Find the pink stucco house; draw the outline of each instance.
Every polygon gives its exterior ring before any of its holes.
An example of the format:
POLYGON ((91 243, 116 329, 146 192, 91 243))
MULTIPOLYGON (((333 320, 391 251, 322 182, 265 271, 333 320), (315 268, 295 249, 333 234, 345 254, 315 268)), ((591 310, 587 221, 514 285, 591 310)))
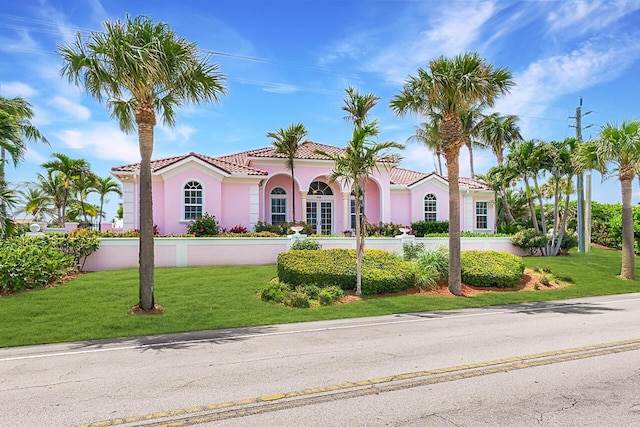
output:
MULTIPOLYGON (((340 148, 307 141, 298 148, 294 165, 295 189, 292 195, 290 171, 286 168, 286 157, 275 152, 273 146, 217 157, 193 153, 151 161, 154 221, 162 234, 183 234, 190 220, 206 212, 215 216, 223 227, 230 228, 240 224, 252 230, 258 221, 273 223, 292 221, 292 199, 295 204, 296 219, 315 225, 318 234, 341 234, 345 230, 355 228, 355 219, 352 189, 339 182, 329 181, 334 161, 315 153, 317 149, 330 153, 339 153, 340 148)), ((418 220, 448 220, 449 212, 447 179, 433 172, 425 173, 399 168, 394 157, 380 158, 380 167, 368 182, 365 193, 365 214, 370 223, 389 222, 406 225, 418 220)), ((484 183, 468 178, 460 178, 460 218, 462 231, 494 232, 495 222, 494 193, 484 183)), ((139 228, 138 198, 139 194, 139 164, 131 164, 112 168, 111 173, 123 183, 124 230, 139 228)))

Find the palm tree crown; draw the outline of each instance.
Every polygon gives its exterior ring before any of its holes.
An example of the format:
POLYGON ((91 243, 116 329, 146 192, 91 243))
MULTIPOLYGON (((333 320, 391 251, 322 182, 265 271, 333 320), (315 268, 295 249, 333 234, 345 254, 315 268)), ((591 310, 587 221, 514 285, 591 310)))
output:
POLYGON ((394 96, 390 103, 390 108, 400 117, 409 112, 419 115, 428 116, 435 113, 441 116, 439 130, 448 170, 449 200, 449 251, 450 257, 449 290, 456 295, 461 295, 459 202, 459 151, 465 136, 462 117, 469 109, 492 106, 498 96, 507 92, 513 84, 510 71, 505 68, 496 68, 489 64, 476 53, 463 53, 452 58, 440 57, 429 62, 429 69, 419 68, 416 76, 410 76, 399 94, 394 96))
POLYGON ((149 310, 154 307, 153 293, 154 271, 153 214, 151 183, 151 158, 153 150, 153 131, 158 113, 165 125, 172 126, 176 123, 176 108, 188 103, 217 102, 220 96, 226 92, 225 77, 218 72, 220 66, 208 63, 208 56, 200 57, 196 44, 177 36, 166 23, 154 23, 150 18, 142 16, 133 18, 127 15, 125 21, 105 22, 105 32, 92 32, 86 42, 79 34, 72 45, 58 45, 58 51, 65 62, 60 72, 72 83, 83 86, 87 92, 99 101, 105 100, 112 117, 117 119, 122 130, 130 133, 137 127, 141 158, 140 167, 140 250, 139 254, 140 270, 140 309, 149 310))

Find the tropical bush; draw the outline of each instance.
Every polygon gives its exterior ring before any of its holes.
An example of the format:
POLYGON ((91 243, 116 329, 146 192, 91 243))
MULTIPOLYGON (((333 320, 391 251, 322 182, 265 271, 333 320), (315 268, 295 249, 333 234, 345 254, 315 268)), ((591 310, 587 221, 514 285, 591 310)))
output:
POLYGON ((491 251, 483 251, 471 250, 471 251, 461 251, 461 269, 462 281, 469 285, 485 287, 513 287, 518 284, 524 272, 524 264, 521 258, 505 252, 491 251))
MULTIPOLYGON (((277 268, 279 280, 292 286, 303 285, 316 285, 320 287, 337 286, 344 290, 354 290, 356 285, 356 251, 352 249, 331 249, 319 251, 290 251, 279 253, 277 260, 277 268)), ((416 270, 395 255, 387 251, 371 249, 365 251, 362 267, 362 293, 366 295, 395 292, 407 289, 415 284, 416 276, 416 270)))
POLYGON ((411 227, 416 233, 416 237, 424 237, 425 235, 436 234, 448 234, 449 229, 449 225, 448 221, 426 221, 417 221, 412 223, 411 227))
POLYGON ((449 276, 449 252, 447 247, 443 246, 438 246, 425 249, 418 254, 415 261, 416 266, 418 270, 417 285, 424 289, 432 289, 447 281, 449 276))
POLYGON ((533 255, 539 252, 541 253, 542 249, 548 244, 549 240, 546 234, 538 233, 533 229, 526 229, 518 232, 510 238, 513 245, 526 251, 533 255))
POLYGON ((205 212, 202 216, 198 216, 187 224, 187 232, 197 237, 206 236, 214 236, 219 234, 219 226, 218 222, 214 216, 209 214, 205 212))
POLYGON ((290 250, 321 250, 322 248, 321 244, 317 240, 309 239, 297 239, 291 244, 290 250))
POLYGON ((405 226, 400 224, 379 222, 378 224, 366 223, 367 235, 375 237, 393 237, 402 234, 399 228, 405 228, 405 226))
POLYGON ((92 253, 98 250, 100 243, 99 238, 100 232, 87 229, 77 229, 67 233, 58 233, 48 234, 42 237, 53 247, 64 253, 72 256, 74 261, 74 270, 82 270, 87 257, 92 253))
POLYGON ((260 291, 260 298, 264 301, 270 301, 292 307, 303 308, 332 305, 345 296, 344 291, 338 287, 332 286, 321 288, 315 285, 298 285, 293 289, 285 283, 273 283, 260 291))
POLYGON ((64 253, 53 245, 48 237, 17 237, 0 241, 0 289, 13 292, 28 289, 38 288, 54 282, 77 268, 77 262, 72 255, 64 253))
POLYGON ((411 261, 415 260, 424 249, 425 248, 424 243, 418 242, 419 243, 413 242, 408 243, 404 243, 402 248, 403 252, 403 259, 406 261, 411 261))

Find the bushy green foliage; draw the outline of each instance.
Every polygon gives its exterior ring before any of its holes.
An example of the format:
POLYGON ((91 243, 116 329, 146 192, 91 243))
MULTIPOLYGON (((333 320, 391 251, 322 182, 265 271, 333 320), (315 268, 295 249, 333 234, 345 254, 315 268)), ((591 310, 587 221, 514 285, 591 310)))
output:
POLYGON ((290 250, 321 250, 322 248, 321 244, 317 240, 309 239, 297 239, 291 244, 290 250))
POLYGON ((548 244, 549 238, 545 235, 540 233, 536 233, 534 229, 526 229, 518 232, 510 238, 513 245, 526 251, 533 255, 540 251, 544 247, 548 244))
POLYGON ((187 232, 197 237, 206 236, 214 236, 219 234, 219 226, 218 222, 214 216, 209 214, 205 212, 202 216, 198 216, 187 224, 187 232))
POLYGON ((17 237, 9 239, 0 242, 0 289, 13 292, 28 289, 42 287, 59 279, 75 269, 77 264, 72 255, 66 254, 56 248, 48 237, 17 237))
POLYGON ((88 229, 77 229, 67 233, 58 233, 48 234, 42 237, 53 247, 64 253, 72 256, 74 260, 75 269, 82 270, 86 259, 90 254, 98 250, 100 244, 99 237, 100 233, 96 231, 92 231, 88 229))
POLYGON ((318 295, 318 300, 321 306, 328 306, 333 304, 343 298, 345 295, 344 291, 340 287, 334 286, 329 286, 321 289, 318 295))
POLYGON ((564 255, 568 254, 569 250, 578 246, 578 238, 576 234, 572 233, 565 233, 562 240, 559 253, 564 255))
POLYGON ((449 229, 449 225, 448 221, 426 221, 416 221, 411 224, 411 228, 416 231, 416 237, 424 237, 425 235, 436 234, 442 234, 440 233, 448 234, 449 229))
MULTIPOLYGON (((277 261, 278 277, 280 281, 293 286, 313 284, 322 287, 334 285, 346 290, 355 289, 356 281, 356 251, 351 249, 330 249, 319 251, 290 251, 279 253, 277 261)), ((395 292, 409 288, 415 284, 415 270, 397 256, 387 251, 371 249, 364 252, 362 270, 362 293, 366 295, 395 292)))
POLYGON ((345 296, 344 291, 338 287, 334 286, 323 288, 313 285, 298 285, 293 289, 285 283, 273 283, 260 291, 260 298, 264 301, 270 301, 293 307, 303 308, 332 305, 345 296))
POLYGON ((436 246, 436 247, 424 249, 416 258, 415 262, 418 269, 418 278, 417 282, 420 287, 424 289, 431 289, 448 280, 449 274, 449 252, 447 247, 443 246, 436 246))
POLYGON ((402 234, 400 231, 400 228, 404 228, 406 227, 400 224, 380 222, 376 224, 367 223, 366 225, 367 235, 375 237, 391 237, 402 234))
POLYGON ((403 244, 403 259, 406 261, 411 261, 415 260, 424 249, 424 243, 418 242, 412 242, 403 244))
POLYGON ((461 251, 461 269, 462 281, 469 285, 487 287, 512 287, 517 285, 521 278, 524 272, 524 264, 521 258, 505 252, 491 251, 482 251, 472 250, 472 251, 461 251))
POLYGON ((271 224, 267 222, 258 221, 255 226, 255 232, 262 232, 266 231, 274 233, 280 236, 284 236, 292 234, 291 226, 298 225, 303 227, 302 231, 299 233, 309 235, 316 233, 314 229, 310 224, 303 222, 291 222, 276 224, 271 224))
MULTIPOLYGON (((592 242, 598 244, 612 248, 621 249, 622 245, 622 204, 603 204, 592 201, 592 221, 591 238, 592 242)), ((632 212, 634 228, 635 252, 640 254, 640 206, 632 206, 632 212)))

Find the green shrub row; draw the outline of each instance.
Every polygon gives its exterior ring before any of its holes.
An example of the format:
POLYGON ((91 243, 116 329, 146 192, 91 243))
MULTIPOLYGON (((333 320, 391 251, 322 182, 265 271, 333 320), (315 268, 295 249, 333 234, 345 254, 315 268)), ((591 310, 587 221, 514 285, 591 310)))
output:
POLYGON ((258 221, 255 226, 255 232, 262 232, 266 231, 274 233, 280 236, 284 236, 294 234, 290 227, 294 225, 299 225, 303 227, 302 231, 299 232, 302 234, 311 235, 315 233, 315 231, 311 225, 307 223, 298 221, 296 222, 288 222, 277 224, 271 224, 267 222, 258 221))
MULTIPOLYGON (((277 268, 279 281, 293 286, 302 285, 315 285, 322 288, 334 285, 346 290, 354 290, 356 285, 356 251, 352 249, 331 249, 318 251, 290 251, 279 253, 277 260, 277 268)), ((367 295, 396 292, 407 289, 414 285, 416 281, 416 270, 395 255, 387 251, 371 249, 364 252, 362 270, 362 294, 367 295)))
POLYGON ((449 225, 448 221, 426 221, 417 221, 412 223, 411 227, 416 233, 416 237, 423 237, 430 234, 448 234, 449 229, 449 225))
POLYGON ((520 257, 505 252, 469 250, 471 251, 461 251, 461 267, 462 281, 469 285, 485 287, 513 287, 518 284, 524 272, 524 264, 520 257))

